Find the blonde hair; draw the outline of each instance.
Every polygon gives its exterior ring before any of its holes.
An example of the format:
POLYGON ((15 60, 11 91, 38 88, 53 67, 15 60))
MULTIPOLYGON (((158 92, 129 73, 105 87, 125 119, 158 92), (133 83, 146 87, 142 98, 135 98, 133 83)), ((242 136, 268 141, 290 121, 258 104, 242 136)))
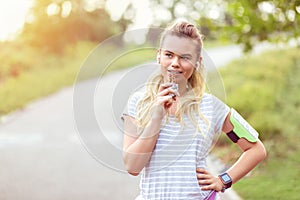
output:
MULTIPOLYGON (((201 131, 196 118, 195 111, 206 123, 207 121, 203 116, 200 111, 200 102, 205 91, 205 82, 204 69, 202 65, 196 69, 188 80, 189 91, 180 100, 177 105, 177 108, 175 114, 175 118, 184 126, 183 118, 183 114, 186 114, 192 122, 196 128, 196 130, 201 131)), ((164 81, 162 74, 158 74, 149 80, 146 85, 146 93, 144 97, 138 102, 137 107, 137 121, 140 128, 145 128, 149 121, 151 117, 151 113, 156 97, 159 87, 164 81)), ((201 56, 202 42, 202 36, 199 31, 194 25, 187 22, 177 22, 170 26, 162 33, 160 43, 161 47, 167 35, 174 35, 180 37, 184 37, 193 39, 197 44, 197 59, 201 56)))

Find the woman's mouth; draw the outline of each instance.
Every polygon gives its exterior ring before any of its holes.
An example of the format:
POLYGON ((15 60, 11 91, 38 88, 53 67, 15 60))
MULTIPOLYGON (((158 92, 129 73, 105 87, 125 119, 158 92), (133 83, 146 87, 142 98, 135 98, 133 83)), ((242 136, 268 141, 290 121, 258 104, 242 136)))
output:
POLYGON ((184 73, 182 71, 172 70, 167 70, 168 72, 169 73, 175 75, 184 73))

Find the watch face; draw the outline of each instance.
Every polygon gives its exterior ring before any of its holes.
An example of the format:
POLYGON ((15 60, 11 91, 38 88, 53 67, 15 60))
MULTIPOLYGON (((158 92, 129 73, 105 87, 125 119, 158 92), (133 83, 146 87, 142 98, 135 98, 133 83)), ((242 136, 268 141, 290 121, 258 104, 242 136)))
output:
POLYGON ((225 183, 227 183, 231 181, 231 179, 228 174, 224 174, 223 176, 222 174, 222 178, 225 183))

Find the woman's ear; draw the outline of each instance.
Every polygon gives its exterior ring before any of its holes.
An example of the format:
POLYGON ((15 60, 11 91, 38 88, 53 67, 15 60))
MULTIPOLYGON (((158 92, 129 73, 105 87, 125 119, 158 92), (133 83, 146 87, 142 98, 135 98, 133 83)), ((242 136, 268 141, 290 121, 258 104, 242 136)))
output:
POLYGON ((200 62, 198 60, 196 63, 196 69, 198 70, 200 67, 200 62))
POLYGON ((202 61, 202 57, 199 57, 199 59, 196 63, 196 68, 199 69, 201 65, 200 64, 202 61))
POLYGON ((159 49, 157 52, 157 63, 160 64, 160 55, 161 51, 159 49))
POLYGON ((157 55, 157 63, 160 64, 160 55, 157 55))

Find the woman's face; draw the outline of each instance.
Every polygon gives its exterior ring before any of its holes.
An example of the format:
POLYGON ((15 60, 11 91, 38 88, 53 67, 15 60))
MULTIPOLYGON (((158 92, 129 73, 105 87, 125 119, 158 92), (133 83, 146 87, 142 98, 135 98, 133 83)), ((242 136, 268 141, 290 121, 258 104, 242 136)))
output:
POLYGON ((164 40, 160 50, 158 52, 157 57, 158 61, 161 67, 161 72, 164 77, 165 81, 168 82, 170 78, 169 77, 173 75, 175 81, 179 84, 187 84, 188 79, 190 78, 194 71, 196 66, 197 58, 197 42, 189 38, 174 36, 176 35, 167 35, 164 40))

